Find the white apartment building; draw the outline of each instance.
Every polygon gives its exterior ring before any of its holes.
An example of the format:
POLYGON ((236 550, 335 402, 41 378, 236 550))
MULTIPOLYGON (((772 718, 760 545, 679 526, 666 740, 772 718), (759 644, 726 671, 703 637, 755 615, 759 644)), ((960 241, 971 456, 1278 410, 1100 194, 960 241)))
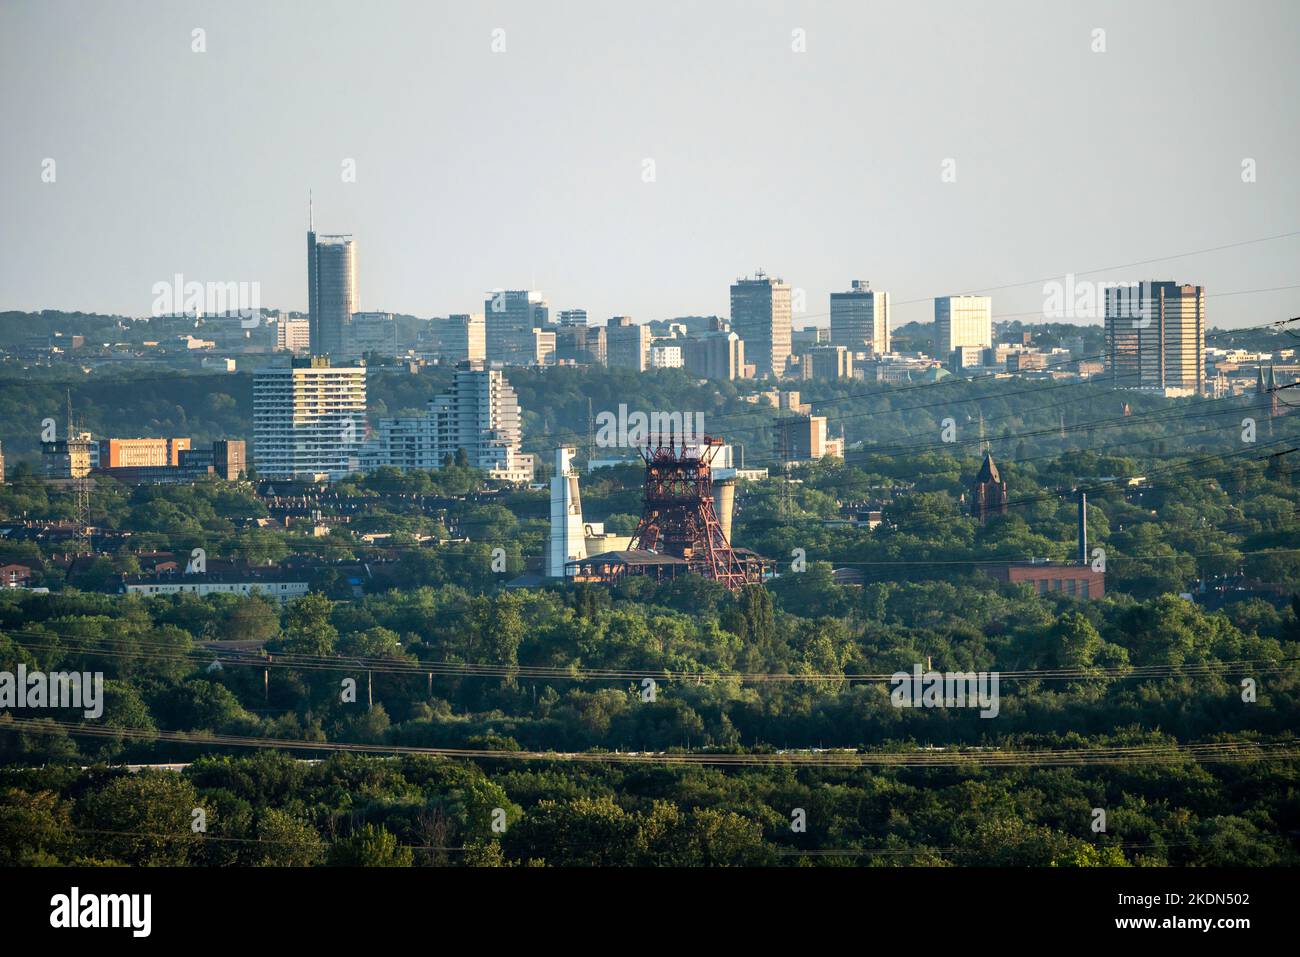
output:
POLYGON ((516 393, 500 369, 482 369, 482 363, 464 363, 457 370, 450 390, 431 399, 425 415, 381 419, 376 433, 361 454, 363 467, 392 466, 403 470, 441 468, 445 459, 463 448, 471 466, 486 471, 490 478, 510 482, 530 482, 534 474, 534 456, 520 452, 522 435, 521 414, 516 393))
POLYGON ((253 401, 254 441, 253 463, 259 477, 279 480, 323 475, 335 480, 357 470, 356 457, 365 435, 367 394, 365 366, 332 366, 327 356, 293 359, 291 365, 262 368, 255 372, 253 401))
POLYGON ((682 368, 684 364, 683 351, 681 345, 668 345, 652 345, 650 352, 650 363, 652 368, 682 368))

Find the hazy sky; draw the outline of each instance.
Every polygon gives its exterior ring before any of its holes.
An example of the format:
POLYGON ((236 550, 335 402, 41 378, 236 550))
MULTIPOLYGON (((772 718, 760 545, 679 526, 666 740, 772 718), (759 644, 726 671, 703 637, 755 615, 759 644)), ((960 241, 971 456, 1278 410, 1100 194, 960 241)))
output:
MULTIPOLYGON (((806 312, 795 323, 825 322, 828 293, 859 277, 894 295, 896 323, 932 317, 931 296, 1041 280, 994 293, 995 316, 1042 312, 1044 278, 1300 231, 1300 2, 935 2, 931 3, 603 2, 65 2, 0 0, 0 310, 53 308, 148 315, 157 281, 260 282, 263 306, 305 310, 306 195, 313 188, 318 232, 352 232, 358 242, 360 307, 429 316, 481 310, 484 289, 538 287, 554 309, 585 307, 593 319, 727 313, 729 282, 760 267, 805 292, 806 312), (1242 159, 1255 159, 1257 182, 1242 183, 1242 159), (192 52, 194 28, 206 30, 206 53, 192 52), (1094 28, 1105 29, 1105 53, 1092 52, 1094 28), (55 160, 55 182, 41 181, 45 159, 55 160), (341 181, 346 159, 355 160, 356 182, 341 181), (947 158, 955 160, 956 182, 941 181, 947 158), (494 30, 504 30, 505 52, 493 52, 494 30)), ((1206 285, 1211 325, 1247 325, 1300 314, 1300 289, 1242 295, 1222 294, 1300 284, 1298 236, 1091 276, 1094 280, 1173 279, 1206 285)))

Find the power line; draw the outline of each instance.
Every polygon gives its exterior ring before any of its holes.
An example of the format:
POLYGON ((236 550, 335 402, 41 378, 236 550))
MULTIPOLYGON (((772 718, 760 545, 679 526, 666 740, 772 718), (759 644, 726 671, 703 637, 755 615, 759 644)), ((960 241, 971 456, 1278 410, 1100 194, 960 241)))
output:
POLYGON ((285 751, 299 750, 367 754, 410 754, 493 761, 725 766, 828 767, 1047 767, 1095 765, 1185 763, 1224 763, 1265 760, 1293 760, 1300 757, 1300 747, 1294 742, 1230 742, 1016 751, 988 748, 966 750, 868 751, 829 749, 815 752, 740 753, 613 751, 560 752, 548 751, 508 751, 262 738, 233 735, 102 727, 40 719, 13 718, 0 722, 0 730, 47 734, 59 731, 68 735, 186 745, 244 747, 285 751))

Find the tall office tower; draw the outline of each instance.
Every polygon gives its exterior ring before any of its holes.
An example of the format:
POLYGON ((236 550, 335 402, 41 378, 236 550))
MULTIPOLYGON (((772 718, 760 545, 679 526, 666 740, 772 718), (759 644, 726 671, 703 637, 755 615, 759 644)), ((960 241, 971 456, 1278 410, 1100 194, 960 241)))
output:
POLYGON ((559 311, 558 317, 559 325, 564 326, 584 326, 588 325, 587 311, 584 309, 572 309, 559 311))
POLYGON ((791 352, 792 323, 791 290, 781 279, 772 279, 760 271, 752 279, 742 277, 730 287, 731 327, 744 341, 747 361, 754 363, 757 377, 769 376, 777 378, 784 376, 791 352))
POLYGON ((946 360, 954 350, 966 346, 992 348, 992 326, 991 297, 963 295, 959 296, 937 297, 934 301, 936 358, 946 360))
POLYGON ((1156 390, 1168 394, 1183 395, 1204 394, 1206 387, 1205 360, 1205 296, 1204 287, 1168 281, 1147 281, 1134 288, 1106 288, 1105 328, 1107 343, 1107 365, 1113 383, 1118 387, 1156 390))
POLYGON ((450 390, 430 399, 427 414, 382 419, 375 435, 362 454, 367 467, 390 466, 404 470, 441 468, 445 460, 463 449, 471 466, 486 471, 490 478, 515 482, 531 481, 534 471, 533 455, 520 453, 523 426, 516 392, 500 370, 485 370, 482 363, 463 362, 458 366, 450 390))
POLYGON ((868 281, 853 280, 849 291, 832 293, 830 299, 830 344, 846 347, 850 353, 885 354, 890 351, 890 301, 888 292, 871 290, 868 281))
POLYGON ((0 444, 0 484, 4 484, 5 480, 4 464, 4 460, 2 444, 0 444))
POLYGON ((253 375, 254 465, 260 478, 280 479, 325 474, 333 480, 355 471, 354 460, 365 436, 367 387, 365 366, 333 366, 327 357, 292 358, 290 365, 259 368, 253 375))
POLYGON ((536 342, 533 329, 547 329, 549 322, 549 307, 540 292, 525 290, 498 290, 490 292, 485 300, 486 357, 488 361, 511 365, 528 365, 536 363, 536 342))
POLYGON ((383 357, 392 358, 398 354, 397 324, 392 313, 372 312, 358 312, 351 315, 351 320, 345 328, 341 355, 334 357, 346 360, 361 359, 372 353, 383 357))
POLYGON ((316 235, 309 203, 309 229, 307 234, 310 340, 311 354, 316 356, 341 355, 345 347, 345 331, 358 304, 356 244, 350 235, 316 235))
POLYGON ((717 330, 683 341, 683 358, 687 372, 704 378, 730 381, 744 377, 745 367, 745 343, 735 332, 717 330))
POLYGON ((644 372, 648 366, 652 336, 650 328, 646 325, 638 324, 626 315, 610 318, 606 326, 606 363, 609 368, 629 368, 644 372))
POLYGON ((546 573, 548 577, 564 578, 566 562, 586 559, 585 533, 578 482, 578 471, 572 466, 577 449, 570 447, 557 448, 555 455, 555 471, 551 481, 550 516, 550 533, 546 573))

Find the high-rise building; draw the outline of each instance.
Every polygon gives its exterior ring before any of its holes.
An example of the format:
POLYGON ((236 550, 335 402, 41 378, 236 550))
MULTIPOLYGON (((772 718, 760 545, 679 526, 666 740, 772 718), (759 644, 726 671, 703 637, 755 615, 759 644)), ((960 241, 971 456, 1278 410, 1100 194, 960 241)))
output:
POLYGON ((1108 372, 1117 387, 1155 390, 1168 394, 1183 395, 1204 394, 1206 387, 1205 358, 1205 296, 1204 287, 1168 281, 1148 281, 1132 288, 1107 288, 1105 319, 1108 372))
POLYGON ((521 414, 516 393, 500 369, 484 369, 482 363, 463 363, 457 368, 450 390, 432 398, 424 415, 381 419, 376 433, 361 454, 364 467, 392 466, 403 470, 441 468, 445 460, 463 449, 470 465, 488 472, 489 478, 514 482, 531 481, 534 471, 534 456, 520 452, 522 436, 521 414))
POLYGON ((356 245, 351 235, 317 235, 309 209, 309 228, 307 236, 309 301, 310 349, 312 356, 341 356, 345 348, 345 331, 358 306, 356 245))
POLYGON ((533 334, 533 329, 547 329, 549 325, 549 307, 540 292, 525 290, 494 290, 486 297, 484 311, 487 361, 510 365, 529 365, 537 363, 537 342, 533 334))
POLYGON ((849 291, 831 293, 830 301, 830 343, 843 346, 852 353, 866 353, 873 356, 890 353, 890 301, 888 292, 871 290, 868 281, 853 280, 849 291))
POLYGON ((3 448, 1 443, 0 445, 0 484, 4 484, 5 479, 3 448))
POLYGON ((606 363, 609 368, 629 368, 644 372, 648 368, 652 335, 649 327, 635 322, 629 316, 618 316, 610 319, 606 326, 606 363))
POLYGON ((584 309, 572 309, 570 310, 563 310, 558 313, 558 324, 562 326, 588 326, 588 320, 587 311, 584 309))
POLYGON ((253 374, 254 465, 260 479, 283 479, 324 474, 334 480, 355 471, 357 453, 365 437, 367 391, 365 366, 333 366, 327 357, 293 358, 290 365, 262 367, 253 374))
POLYGON ((728 330, 717 329, 696 337, 688 338, 683 341, 683 356, 685 367, 689 373, 705 378, 729 381, 745 377, 745 343, 736 333, 728 330))
POLYGON ((966 346, 973 346, 987 349, 992 347, 992 314, 991 297, 965 295, 959 296, 936 297, 934 302, 936 358, 946 360, 954 350, 966 346))
POLYGON ((730 287, 731 327, 744 341, 747 361, 754 363, 757 376, 784 377, 791 352, 792 320, 791 289, 780 278, 774 279, 760 271, 752 278, 740 278, 730 287))

